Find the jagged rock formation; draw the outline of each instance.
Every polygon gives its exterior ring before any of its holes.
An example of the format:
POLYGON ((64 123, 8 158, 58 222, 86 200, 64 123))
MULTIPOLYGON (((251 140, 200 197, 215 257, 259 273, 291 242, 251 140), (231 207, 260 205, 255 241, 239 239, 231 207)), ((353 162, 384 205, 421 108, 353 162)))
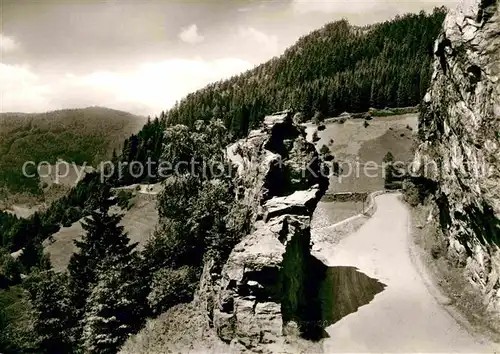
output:
POLYGON ((471 282, 481 289, 491 310, 500 311, 500 252, 499 248, 500 240, 500 30, 500 11, 498 0, 464 0, 458 8, 447 15, 442 32, 435 45, 434 72, 430 89, 423 100, 420 124, 421 144, 416 153, 414 171, 419 171, 434 193, 440 213, 440 222, 446 236, 449 256, 465 267, 467 275, 471 282))
POLYGON ((245 187, 239 197, 244 204, 251 206, 254 225, 253 230, 235 247, 223 268, 221 276, 213 275, 211 269, 213 262, 205 266, 197 299, 206 308, 208 320, 222 340, 252 350, 263 345, 279 343, 286 331, 299 331, 306 335, 313 335, 314 329, 310 326, 316 313, 311 299, 317 289, 308 275, 322 271, 322 265, 310 255, 310 222, 314 209, 327 188, 328 180, 319 172, 323 166, 313 145, 307 142, 304 130, 292 122, 291 112, 282 112, 265 118, 263 128, 251 132, 248 137, 228 148, 230 158, 239 166, 239 175, 245 187))

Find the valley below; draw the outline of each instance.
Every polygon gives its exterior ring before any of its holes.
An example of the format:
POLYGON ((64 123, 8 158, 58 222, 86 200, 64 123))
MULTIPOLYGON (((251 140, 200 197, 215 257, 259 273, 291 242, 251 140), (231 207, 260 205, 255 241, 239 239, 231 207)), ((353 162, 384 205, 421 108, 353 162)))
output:
MULTIPOLYGON (((144 185, 143 191, 136 191, 130 204, 130 208, 123 209, 118 207, 113 209, 111 212, 123 215, 120 226, 122 224, 132 243, 138 243, 138 248, 142 249, 147 241, 151 238, 158 222, 159 217, 157 207, 157 200, 156 195, 146 193, 148 185, 144 185)), ((65 271, 72 255, 78 250, 74 241, 80 241, 85 232, 82 226, 83 218, 67 227, 64 227, 53 235, 51 239, 46 240, 43 245, 45 254, 49 256, 53 269, 60 272, 65 271)), ((132 190, 135 190, 135 186, 132 190)))

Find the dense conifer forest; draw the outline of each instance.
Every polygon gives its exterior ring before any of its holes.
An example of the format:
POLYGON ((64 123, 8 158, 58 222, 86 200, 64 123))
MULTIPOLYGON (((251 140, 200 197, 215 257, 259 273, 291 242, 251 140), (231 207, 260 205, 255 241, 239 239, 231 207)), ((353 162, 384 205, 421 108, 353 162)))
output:
MULTIPOLYGON (((446 12, 445 8, 436 8, 432 14, 409 14, 384 23, 362 28, 354 27, 344 20, 331 23, 303 37, 282 55, 238 76, 212 84, 187 96, 172 108, 153 120, 149 120, 140 133, 125 140, 121 161, 138 161, 144 164, 150 159, 157 163, 160 155, 163 137, 161 133, 167 125, 184 124, 191 127, 199 120, 221 119, 233 138, 245 136, 250 128, 257 126, 265 115, 285 109, 301 112, 304 121, 316 115, 331 116, 345 112, 366 112, 371 108, 417 106, 428 88, 432 70, 431 65, 434 41, 438 34, 446 12)), ((137 181, 125 173, 121 184, 129 184, 137 181)))
MULTIPOLYGON (((102 184, 97 174, 89 174, 69 194, 28 219, 20 219, 0 211, 0 352, 5 353, 115 353, 129 334, 137 331, 148 317, 156 316, 174 305, 191 299, 205 258, 209 256, 222 262, 235 244, 248 230, 245 208, 233 198, 238 181, 225 177, 216 177, 187 170, 164 180, 165 189, 158 198, 160 221, 156 232, 143 251, 137 250, 119 224, 121 216, 110 216, 107 210, 118 202, 111 192, 112 187, 140 182, 157 182, 158 178, 133 178, 130 174, 114 175, 102 184), (78 220, 86 216, 83 237, 66 273, 56 273, 50 270, 50 262, 43 254, 42 243, 59 229, 78 220), (9 254, 23 249, 22 256, 15 258, 9 254)), ((226 145, 258 124, 265 114, 288 108, 302 112, 305 120, 317 114, 328 116, 346 111, 361 112, 371 108, 417 106, 429 83, 433 45, 446 11, 437 8, 432 14, 406 15, 385 23, 363 28, 352 27, 346 20, 332 23, 302 38, 281 56, 236 77, 212 84, 188 96, 168 111, 148 121, 141 131, 125 140, 122 152, 113 157, 116 167, 119 162, 175 161, 226 162, 225 168, 230 169, 223 152, 226 145)))
POLYGON ((167 112, 167 119, 170 124, 178 123, 192 125, 195 121, 216 118, 222 119, 231 132, 237 136, 245 135, 249 127, 256 125, 264 115, 290 108, 303 113, 305 118, 311 118, 317 111, 328 117, 345 112, 364 112, 371 108, 416 106, 426 92, 432 72, 431 63, 434 41, 438 34, 445 16, 445 10, 441 8, 430 14, 409 14, 384 23, 362 28, 352 26, 345 20, 331 23, 301 38, 280 57, 276 57, 252 70, 230 79, 214 83, 188 96, 167 112))

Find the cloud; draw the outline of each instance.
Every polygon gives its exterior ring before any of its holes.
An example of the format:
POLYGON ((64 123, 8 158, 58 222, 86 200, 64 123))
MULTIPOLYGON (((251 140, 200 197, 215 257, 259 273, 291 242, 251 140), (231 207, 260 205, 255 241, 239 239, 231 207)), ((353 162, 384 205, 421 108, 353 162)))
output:
POLYGON ((391 0, 292 0, 292 8, 296 13, 303 14, 313 12, 332 13, 336 13, 344 15, 367 14, 375 12, 382 12, 393 13, 413 11, 418 11, 421 9, 430 10, 434 7, 444 5, 451 7, 456 6, 457 0, 401 0, 397 1, 391 0))
POLYGON ((183 42, 191 44, 195 44, 200 43, 204 41, 204 36, 200 35, 198 32, 198 28, 196 24, 193 24, 189 26, 184 28, 183 28, 179 34, 179 37, 183 42))
POLYGON ((253 27, 239 27, 239 35, 247 40, 253 41, 259 44, 275 54, 278 49, 278 37, 274 35, 268 35, 265 33, 258 30, 253 27))
POLYGON ((81 75, 75 75, 71 73, 62 74, 57 77, 50 76, 39 76, 25 68, 0 65, 1 111, 5 112, 12 111, 37 112, 66 108, 84 107, 98 105, 145 115, 157 115, 163 110, 170 108, 176 101, 181 99, 189 93, 201 88, 212 82, 238 74, 253 67, 251 63, 237 58, 226 58, 210 61, 195 59, 175 59, 156 62, 146 62, 129 71, 122 71, 100 70, 81 75))
POLYGON ((44 111, 50 108, 47 104, 46 98, 50 93, 50 88, 41 82, 40 77, 30 71, 29 67, 17 65, 8 65, 0 62, 0 112, 44 111))
POLYGON ((313 12, 338 13, 351 13, 368 12, 379 6, 379 1, 374 0, 368 1, 344 0, 329 0, 322 1, 292 0, 292 6, 294 11, 301 14, 313 12))
POLYGON ((14 51, 19 48, 19 43, 15 41, 15 39, 11 37, 6 36, 2 33, 0 33, 0 53, 5 53, 14 51))
POLYGON ((228 77, 251 68, 251 63, 235 58, 226 58, 212 61, 178 59, 156 62, 145 63, 133 71, 125 73, 115 73, 106 71, 95 72, 88 75, 71 79, 71 86, 78 91, 97 91, 95 99, 103 101, 99 104, 113 108, 138 107, 142 105, 150 111, 140 113, 157 113, 168 108, 189 93, 203 87, 209 83, 228 77))

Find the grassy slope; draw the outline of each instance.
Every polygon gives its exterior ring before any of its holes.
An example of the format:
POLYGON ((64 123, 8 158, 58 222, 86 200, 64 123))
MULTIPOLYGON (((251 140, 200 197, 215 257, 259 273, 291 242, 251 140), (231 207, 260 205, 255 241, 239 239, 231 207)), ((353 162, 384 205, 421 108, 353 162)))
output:
MULTIPOLYGON (((156 207, 156 196, 152 195, 137 194, 133 199, 133 204, 130 210, 123 211, 124 215, 121 223, 124 227, 130 238, 131 242, 139 242, 138 248, 141 249, 152 234, 158 222, 158 211, 156 207)), ((53 235, 53 241, 47 240, 44 243, 44 250, 50 256, 51 264, 56 271, 61 271, 65 270, 73 253, 77 250, 74 241, 79 240, 84 233, 80 220, 69 227, 64 227, 59 231, 53 235)))
POLYGON ((10 113, 0 113, 0 196, 5 197, 6 192, 39 194, 38 180, 22 177, 22 167, 25 161, 47 161, 54 164, 58 158, 81 165, 85 162, 90 165, 96 163, 110 156, 114 148, 120 149, 124 139, 140 130, 145 122, 145 118, 133 115, 125 112, 98 107, 91 107, 83 109, 70 109, 38 114, 10 113))
MULTIPOLYGON (((345 174, 348 174, 348 161, 353 169, 351 174, 340 179, 336 177, 331 179, 329 192, 370 192, 383 189, 384 185, 384 180, 382 173, 378 173, 368 170, 369 175, 378 174, 374 177, 366 176, 363 172, 363 164, 372 161, 380 166, 385 155, 390 150, 394 156, 395 161, 409 161, 413 158, 412 149, 417 128, 418 114, 408 114, 407 115, 384 117, 376 117, 369 121, 369 126, 365 128, 363 119, 349 119, 344 124, 336 123, 328 123, 325 130, 318 133, 320 140, 315 144, 319 150, 323 145, 329 146, 331 152, 339 163, 344 164, 345 174), (359 177, 356 176, 356 161, 360 162, 359 177), (406 127, 411 126, 411 130, 406 127)), ((316 128, 313 124, 307 124, 307 130, 309 137, 316 128)))

